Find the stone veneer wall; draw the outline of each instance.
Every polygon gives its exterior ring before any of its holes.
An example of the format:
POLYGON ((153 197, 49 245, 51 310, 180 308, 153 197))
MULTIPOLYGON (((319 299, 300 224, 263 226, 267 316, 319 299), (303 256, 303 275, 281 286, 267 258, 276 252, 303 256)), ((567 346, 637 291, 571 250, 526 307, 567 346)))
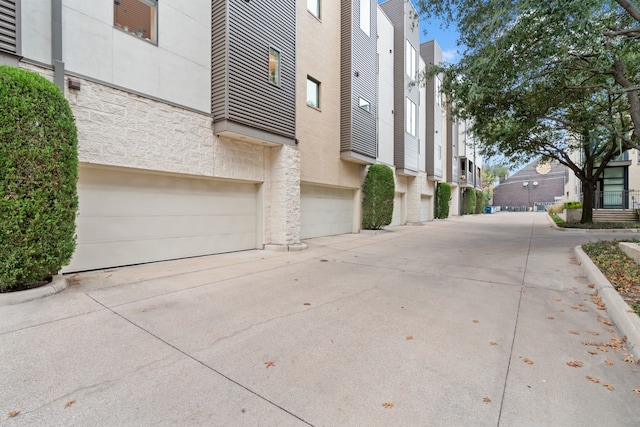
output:
MULTIPOLYGON (((75 116, 78 133, 79 161, 86 163, 192 175, 206 177, 240 180, 264 184, 262 190, 263 243, 276 245, 295 245, 300 243, 300 155, 297 147, 283 146, 270 147, 217 137, 213 134, 211 115, 135 94, 86 79, 71 77, 81 82, 81 90, 71 90, 65 87, 65 93, 75 116)), ((39 73, 52 81, 53 75, 51 70, 28 63, 20 63, 21 67, 39 73)))

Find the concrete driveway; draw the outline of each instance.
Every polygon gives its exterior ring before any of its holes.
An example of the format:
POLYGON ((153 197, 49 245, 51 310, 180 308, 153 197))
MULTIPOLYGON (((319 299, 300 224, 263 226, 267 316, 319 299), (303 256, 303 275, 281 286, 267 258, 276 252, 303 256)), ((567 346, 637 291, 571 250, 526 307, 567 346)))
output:
POLYGON ((422 226, 392 227, 389 233, 346 235, 308 240, 309 250, 289 253, 252 251, 77 274, 68 289, 51 297, 0 308, 0 425, 51 425, 380 426, 640 426, 640 368, 624 360, 629 354, 618 345, 619 333, 591 300, 589 284, 573 255, 574 245, 599 238, 622 238, 622 234, 570 232, 553 229, 544 213, 500 213, 428 223, 422 226), (582 361, 582 367, 567 366, 567 362, 582 361))

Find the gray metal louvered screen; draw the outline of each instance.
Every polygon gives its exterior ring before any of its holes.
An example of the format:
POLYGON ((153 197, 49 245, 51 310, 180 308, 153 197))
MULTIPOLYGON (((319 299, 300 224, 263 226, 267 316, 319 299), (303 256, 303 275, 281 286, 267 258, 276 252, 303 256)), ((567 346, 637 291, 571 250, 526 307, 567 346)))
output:
POLYGON ((19 31, 18 33, 19 23, 19 0, 0 0, 0 50, 15 54, 20 54, 19 31))

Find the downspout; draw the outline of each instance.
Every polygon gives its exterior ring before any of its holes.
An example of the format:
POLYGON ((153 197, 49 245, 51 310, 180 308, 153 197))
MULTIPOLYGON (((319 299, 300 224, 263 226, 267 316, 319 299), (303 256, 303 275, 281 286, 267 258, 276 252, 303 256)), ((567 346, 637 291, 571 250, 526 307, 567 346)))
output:
POLYGON ((52 41, 52 60, 54 75, 54 82, 64 93, 64 76, 65 74, 62 50, 62 0, 52 0, 51 32, 52 31, 51 37, 52 41))

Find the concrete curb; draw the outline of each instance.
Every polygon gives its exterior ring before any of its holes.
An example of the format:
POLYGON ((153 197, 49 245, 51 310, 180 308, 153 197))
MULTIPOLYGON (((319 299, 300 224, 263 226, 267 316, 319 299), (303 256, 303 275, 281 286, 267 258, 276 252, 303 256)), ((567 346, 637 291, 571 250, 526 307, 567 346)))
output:
POLYGON ((612 233, 625 233, 636 234, 640 233, 640 229, 636 229, 632 228, 628 229, 589 229, 571 228, 559 227, 547 212, 546 215, 552 227, 559 231, 566 232, 582 233, 586 234, 591 233, 599 233, 603 232, 612 233))
POLYGON ((20 291, 5 293, 0 294, 0 307, 23 303, 29 301, 50 296, 58 293, 67 288, 68 284, 67 278, 61 275, 56 275, 50 284, 38 288, 20 291))
POLYGON ((588 277, 593 283, 598 291, 599 295, 605 303, 607 312, 611 318, 615 323, 623 335, 627 336, 627 346, 634 356, 636 360, 640 360, 640 318, 631 309, 599 269, 595 265, 586 253, 582 250, 581 246, 575 246, 575 252, 577 258, 588 277))

